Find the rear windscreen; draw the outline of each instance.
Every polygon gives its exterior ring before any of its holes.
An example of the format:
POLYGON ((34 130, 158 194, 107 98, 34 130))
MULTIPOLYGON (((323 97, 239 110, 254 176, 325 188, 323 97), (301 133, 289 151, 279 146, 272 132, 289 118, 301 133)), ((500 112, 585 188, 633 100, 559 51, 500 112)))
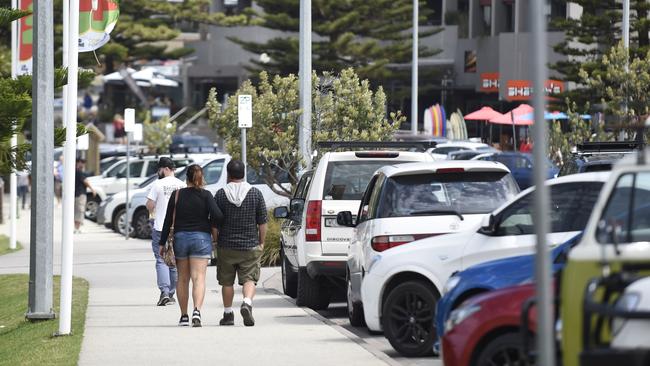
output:
POLYGON ((594 164, 586 165, 584 171, 585 172, 592 172, 607 171, 611 171, 612 169, 612 164, 610 163, 604 163, 602 164, 594 164))
POLYGON ((489 213, 516 195, 519 190, 510 174, 506 172, 463 172, 461 173, 423 174, 400 176, 389 178, 383 188, 378 210, 378 217, 390 217, 411 216, 431 214, 436 211, 455 211, 461 214, 472 214, 489 213))
POLYGON ((371 161, 365 160, 363 161, 352 161, 330 162, 327 169, 323 193, 323 200, 361 200, 363 194, 374 172, 384 166, 399 163, 406 163, 403 161, 397 162, 393 160, 373 160, 371 161))

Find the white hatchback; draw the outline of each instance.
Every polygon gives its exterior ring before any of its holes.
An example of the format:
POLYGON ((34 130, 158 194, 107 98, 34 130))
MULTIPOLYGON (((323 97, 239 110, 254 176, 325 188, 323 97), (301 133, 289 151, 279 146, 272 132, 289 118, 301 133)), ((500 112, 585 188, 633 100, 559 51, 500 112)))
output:
POLYGON ((337 217, 338 224, 355 228, 349 248, 346 272, 348 313, 351 324, 355 326, 362 325, 363 319, 361 296, 361 284, 365 273, 375 255, 388 249, 433 236, 470 230, 479 225, 484 216, 516 196, 520 190, 506 166, 493 162, 455 161, 443 160, 429 163, 416 163, 386 166, 378 170, 369 182, 357 213, 358 221, 353 224, 352 213, 348 211, 339 213, 337 217))

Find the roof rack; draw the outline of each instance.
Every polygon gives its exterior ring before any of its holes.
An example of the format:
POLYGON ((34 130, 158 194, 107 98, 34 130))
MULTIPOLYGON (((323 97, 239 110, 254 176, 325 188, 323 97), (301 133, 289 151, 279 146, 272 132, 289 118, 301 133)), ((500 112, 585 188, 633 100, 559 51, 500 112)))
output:
POLYGON ((645 143, 634 141, 622 141, 620 142, 584 142, 576 145, 577 152, 582 154, 589 153, 597 153, 620 152, 631 152, 637 150, 642 149, 645 143))
POLYGON ((378 149, 382 148, 403 149, 416 149, 419 151, 425 151, 430 148, 434 148, 438 142, 434 141, 359 141, 321 141, 316 143, 319 148, 337 149, 344 148, 357 148, 378 149))

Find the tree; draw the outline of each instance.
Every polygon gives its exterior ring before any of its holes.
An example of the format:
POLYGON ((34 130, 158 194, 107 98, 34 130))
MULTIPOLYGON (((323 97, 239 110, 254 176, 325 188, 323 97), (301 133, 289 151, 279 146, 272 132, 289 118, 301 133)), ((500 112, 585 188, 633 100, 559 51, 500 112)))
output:
MULTIPOLYGON (((253 98, 253 127, 247 131, 248 163, 253 168, 263 170, 266 182, 276 193, 290 197, 291 189, 277 184, 276 169, 287 173, 293 186, 298 180, 297 169, 303 158, 299 153, 297 128, 301 114, 299 106, 298 79, 292 74, 285 77, 276 76, 271 79, 265 71, 259 75, 259 82, 256 86, 250 81, 245 81, 236 94, 230 97, 227 105, 223 110, 217 98, 216 91, 212 89, 206 104, 209 122, 225 140, 227 148, 235 158, 241 150, 240 139, 240 132, 237 126, 237 100, 239 94, 250 94, 253 98)), ((405 118, 399 113, 391 113, 387 118, 385 110, 386 97, 381 87, 373 91, 368 80, 361 80, 352 69, 345 69, 340 74, 324 73, 319 76, 313 72, 313 91, 312 140, 314 149, 317 141, 331 140, 344 141, 348 140, 383 141, 390 139, 405 118)))
MULTIPOLYGON (((32 77, 28 75, 13 79, 3 73, 0 77, 0 173, 5 174, 15 170, 21 170, 26 168, 27 155, 31 149, 31 143, 23 142, 14 147, 11 146, 11 139, 13 135, 21 135, 28 127, 32 129, 37 128, 38 121, 31 120, 31 126, 26 126, 26 121, 31 119, 32 107, 32 77)), ((26 12, 5 8, 0 8, 0 28, 8 27, 12 21, 17 20, 30 14, 26 12)), ((54 79, 56 88, 62 87, 67 81, 67 74, 66 70, 56 69, 54 79)), ((65 140, 65 128, 55 128, 55 146, 61 146, 65 140)), ((79 82, 81 86, 93 77, 88 73, 81 73, 79 82)), ((77 125, 77 135, 85 134, 85 128, 81 125, 77 125)))
MULTIPOLYGON (((352 68, 364 79, 369 79, 373 86, 384 85, 390 80, 401 80, 410 89, 410 67, 396 68, 395 64, 407 64, 411 63, 412 43, 412 0, 314 0, 312 4, 313 52, 313 69, 318 72, 340 72, 345 69, 352 68)), ((263 70, 273 75, 298 74, 299 30, 299 0, 259 0, 255 3, 263 10, 259 13, 255 13, 256 19, 261 19, 264 27, 284 32, 288 34, 271 39, 267 43, 248 42, 235 38, 230 39, 239 44, 245 49, 257 55, 266 54, 271 58, 267 64, 255 59, 250 60, 253 65, 250 69, 255 74, 263 70)), ((420 47, 420 57, 430 57, 442 51, 420 47)), ((429 36, 443 30, 439 28, 420 33, 420 37, 429 36)), ((421 21, 432 12, 421 6, 421 21)), ((421 70, 421 77, 426 78, 430 74, 430 70, 421 70)), ((406 87, 399 91, 404 94, 406 87)))
POLYGON ((175 133, 177 128, 176 122, 169 122, 169 117, 164 117, 156 121, 151 121, 151 115, 148 111, 143 123, 144 144, 149 148, 149 152, 157 154, 167 153, 172 142, 172 137, 175 133))
MULTIPOLYGON (((579 83, 581 79, 579 72, 583 69, 589 73, 604 72, 604 65, 600 62, 603 56, 608 53, 611 48, 616 46, 622 38, 621 24, 622 18, 622 4, 616 0, 562 0, 563 2, 576 4, 582 6, 582 13, 579 19, 557 19, 553 21, 554 28, 564 32, 566 36, 564 41, 554 46, 554 50, 558 53, 569 57, 551 66, 557 72, 563 80, 579 83)), ((630 22, 630 52, 636 57, 644 57, 650 48, 650 40, 648 36, 650 29, 650 22, 648 18, 650 11, 650 2, 643 0, 630 0, 631 7, 630 22)), ((582 90, 566 93, 575 101, 580 100, 582 105, 590 96, 589 90, 582 90)))

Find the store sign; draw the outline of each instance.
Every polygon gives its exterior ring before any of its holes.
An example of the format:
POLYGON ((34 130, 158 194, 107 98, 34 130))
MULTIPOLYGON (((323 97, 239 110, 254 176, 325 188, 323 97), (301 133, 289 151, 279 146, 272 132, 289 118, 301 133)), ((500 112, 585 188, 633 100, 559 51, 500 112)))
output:
POLYGON ((499 91, 500 83, 499 79, 501 75, 498 73, 481 73, 480 81, 481 79, 479 90, 486 93, 498 93, 499 91))
MULTIPOLYGON (((507 82, 506 99, 510 101, 526 101, 532 99, 533 89, 531 81, 527 80, 508 80, 507 82)), ((549 99, 562 93, 565 89, 563 81, 551 80, 547 80, 545 83, 545 93, 549 99)))

